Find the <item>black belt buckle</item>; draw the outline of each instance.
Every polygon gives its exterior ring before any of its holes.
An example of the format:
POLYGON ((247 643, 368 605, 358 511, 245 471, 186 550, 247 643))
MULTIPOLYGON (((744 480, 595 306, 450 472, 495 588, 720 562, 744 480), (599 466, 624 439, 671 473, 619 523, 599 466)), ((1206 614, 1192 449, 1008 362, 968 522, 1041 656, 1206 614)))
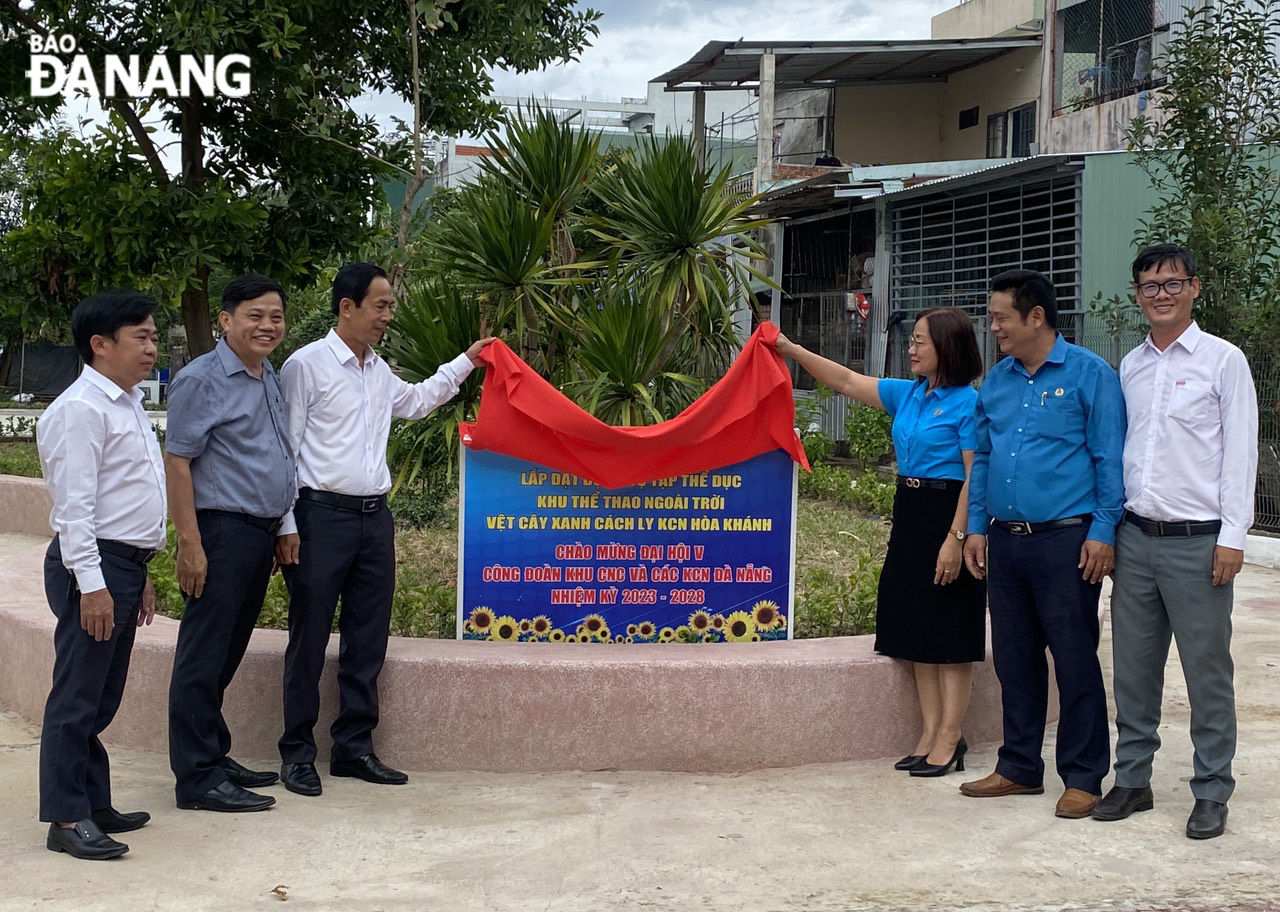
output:
POLYGON ((1029 522, 1019 521, 1006 521, 1004 524, 1005 529, 1012 534, 1017 535, 1028 535, 1032 533, 1032 527, 1029 522))
POLYGON ((921 488, 921 479, 913 477, 907 477, 905 481, 906 486, 910 488, 921 488))
POLYGON ((375 497, 367 497, 362 500, 361 512, 368 513, 378 511, 382 505, 382 496, 375 497))

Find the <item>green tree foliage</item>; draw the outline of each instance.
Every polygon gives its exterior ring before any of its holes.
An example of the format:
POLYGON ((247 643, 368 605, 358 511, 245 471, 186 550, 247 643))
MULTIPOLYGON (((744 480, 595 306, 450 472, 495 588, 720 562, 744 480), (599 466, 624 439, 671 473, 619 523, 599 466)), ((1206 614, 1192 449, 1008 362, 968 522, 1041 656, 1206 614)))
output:
MULTIPOLYGON (((124 279, 180 296, 190 348, 195 355, 212 347, 208 298, 209 274, 217 269, 264 271, 294 285, 305 284, 318 263, 366 243, 374 229, 368 215, 383 203, 381 184, 387 177, 413 178, 423 173, 412 137, 383 137, 370 117, 358 114, 352 104, 367 91, 387 93, 413 102, 417 130, 456 132, 484 127, 496 116, 487 69, 495 65, 522 72, 574 57, 596 31, 594 10, 578 10, 574 0, 413 0, 222 0, 138 0, 126 4, 101 0, 0 0, 6 58, 12 60, 15 34, 70 35, 99 69, 106 54, 167 55, 176 70, 177 55, 248 55, 252 64, 252 91, 245 97, 206 96, 102 99, 109 120, 87 140, 60 129, 36 140, 31 155, 41 182, 28 200, 23 227, 7 240, 9 262, 27 264, 29 289, 57 303, 124 279), (177 141, 178 167, 168 167, 161 145, 166 137, 146 125, 158 119, 177 141)), ((0 107, 0 127, 14 135, 48 115, 47 109, 11 99, 0 107)), ((0 75, 12 91, 13 66, 4 66, 0 75)))
MULTIPOLYGON (((411 377, 428 374, 486 331, 501 335, 532 366, 578 404, 608 424, 647 425, 675 416, 724 374, 738 347, 732 315, 749 301, 746 290, 762 252, 749 233, 763 223, 746 215, 753 200, 726 195, 727 169, 714 172, 700 165, 690 139, 643 137, 629 154, 599 155, 599 135, 568 128, 548 112, 534 109, 526 124, 509 118, 504 137, 489 137, 498 153, 490 159, 477 183, 458 192, 414 248, 420 280, 404 295, 388 341, 388 352, 411 377)), ((399 430, 393 441, 400 484, 432 465, 454 464, 457 421, 474 415, 473 395, 466 387, 455 408, 399 430)))
POLYGON ((1168 241, 1183 242, 1198 258, 1202 291, 1196 315, 1204 329, 1227 338, 1249 350, 1278 342, 1277 311, 1280 304, 1280 165, 1275 159, 1280 138, 1280 65, 1274 52, 1280 37, 1280 0, 1224 0, 1216 5, 1186 11, 1185 29, 1173 35, 1156 66, 1169 83, 1154 94, 1157 114, 1135 118, 1131 130, 1137 163, 1146 173, 1160 201, 1150 208, 1135 237, 1136 245, 1168 241))

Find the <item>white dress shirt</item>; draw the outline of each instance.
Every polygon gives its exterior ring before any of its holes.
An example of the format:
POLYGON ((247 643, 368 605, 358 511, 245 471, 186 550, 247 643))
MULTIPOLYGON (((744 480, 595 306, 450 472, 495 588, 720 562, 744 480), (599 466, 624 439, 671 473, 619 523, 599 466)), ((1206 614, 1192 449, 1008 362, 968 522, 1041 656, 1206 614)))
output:
POLYGON ((1254 515, 1254 495, 1258 456, 1258 416, 1255 390, 1247 360, 1239 348, 1202 330, 1194 323, 1162 352, 1148 338, 1122 360, 1120 375, 1128 417, 1124 462, 1126 509, 1142 517, 1162 521, 1222 521, 1218 545, 1242 550, 1254 515))
MULTIPOLYGON (((362 363, 333 329, 326 336, 296 351, 280 370, 288 414, 288 439, 296 456, 299 487, 356 496, 372 496, 386 493, 392 485, 386 455, 392 417, 420 419, 453 397, 474 366, 465 353, 439 368, 435 375, 414 385, 397 378, 383 359, 367 349, 362 363)), ((285 518, 279 535, 296 532, 296 524, 291 511, 285 518)))
POLYGON ((37 423, 36 438, 45 481, 53 502, 50 524, 59 537, 63 564, 74 574, 81 592, 94 592, 105 587, 96 539, 113 540, 140 548, 163 549, 166 539, 166 497, 162 456, 154 429, 141 406, 143 392, 135 388, 131 395, 88 365, 79 376, 48 408, 37 423))

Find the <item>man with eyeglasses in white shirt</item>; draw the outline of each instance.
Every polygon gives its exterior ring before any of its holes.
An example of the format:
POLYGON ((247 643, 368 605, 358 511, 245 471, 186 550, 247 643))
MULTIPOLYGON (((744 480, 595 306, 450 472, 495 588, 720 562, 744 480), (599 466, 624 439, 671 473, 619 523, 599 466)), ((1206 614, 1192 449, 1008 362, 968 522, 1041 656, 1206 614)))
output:
POLYGON ((337 325, 327 336, 300 349, 287 360, 281 371, 287 406, 289 442, 297 458, 299 498, 280 530, 276 552, 290 590, 289 635, 284 674, 284 732, 280 740, 281 780, 289 791, 317 797, 323 789, 315 765, 317 750, 313 732, 319 713, 319 684, 337 602, 342 599, 338 680, 341 707, 332 727, 330 774, 380 784, 404 784, 408 776, 382 763, 373 751, 372 733, 379 720, 377 681, 386 654, 395 581, 394 529, 386 497, 392 483, 385 456, 392 417, 421 419, 454 396, 492 338, 481 339, 422 383, 410 384, 398 378, 372 348, 381 341, 394 310, 394 295, 385 271, 372 263, 343 265, 336 276, 331 299, 337 325))
POLYGON ((1175 244, 1158 244, 1140 251, 1131 268, 1135 291, 1151 330, 1145 341, 1124 359, 1119 370, 1129 420, 1124 452, 1125 514, 1118 531, 1112 607, 1114 690, 1118 734, 1114 786, 1091 813, 1096 820, 1114 821, 1153 807, 1152 768, 1159 737, 1164 674, 1171 637, 1176 639, 1190 702, 1194 768, 1190 784, 1195 801, 1185 829, 1188 838, 1205 839, 1222 835, 1235 782, 1230 766, 1236 750, 1236 720, 1230 638, 1234 579, 1243 565, 1246 534, 1253 521, 1258 419, 1255 389, 1245 355, 1234 345, 1199 329, 1191 313, 1201 289, 1192 252, 1175 244))
POLYGON ((153 317, 155 302, 134 291, 97 293, 81 302, 71 316, 72 336, 85 366, 79 377, 59 396, 40 419, 36 434, 43 474, 53 502, 50 524, 55 532, 44 563, 45 593, 55 617, 53 676, 42 724, 40 755, 40 820, 50 823, 46 848, 82 859, 110 859, 124 854, 130 847, 106 835, 139 829, 151 819, 147 812, 121 813, 112 808, 109 761, 99 736, 110 725, 120 705, 137 627, 152 623, 156 601, 146 564, 165 543, 166 494, 162 457, 155 432, 142 407, 142 392, 136 386, 149 375, 157 358, 157 333, 153 317))

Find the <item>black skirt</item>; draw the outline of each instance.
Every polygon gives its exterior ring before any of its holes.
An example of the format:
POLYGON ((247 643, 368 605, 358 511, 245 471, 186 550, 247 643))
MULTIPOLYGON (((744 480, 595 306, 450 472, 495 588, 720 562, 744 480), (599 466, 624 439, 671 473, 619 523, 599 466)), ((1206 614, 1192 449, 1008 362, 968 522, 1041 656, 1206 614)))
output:
POLYGON ((934 584, 937 557, 952 525, 962 481, 947 481, 946 488, 898 486, 894 502, 892 527, 878 591, 875 651, 881 654, 918 663, 945 664, 982 661, 985 657, 985 583, 974 578, 962 564, 958 577, 947 585, 934 584))

